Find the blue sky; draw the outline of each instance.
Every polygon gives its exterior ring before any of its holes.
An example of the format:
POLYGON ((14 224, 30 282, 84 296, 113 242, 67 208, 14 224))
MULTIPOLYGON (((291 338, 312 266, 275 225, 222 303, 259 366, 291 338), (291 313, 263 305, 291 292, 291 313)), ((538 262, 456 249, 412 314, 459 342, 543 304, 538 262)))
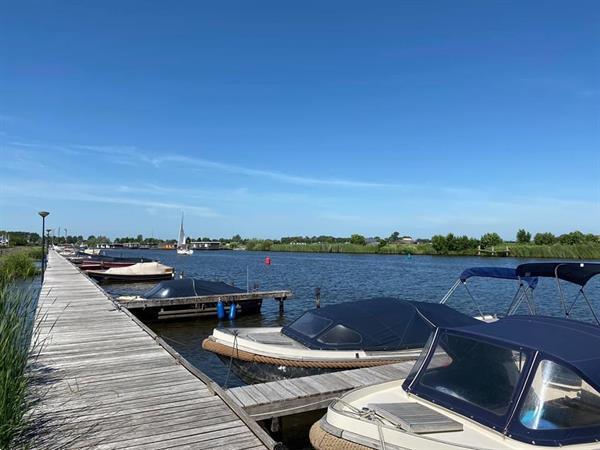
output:
POLYGON ((21 2, 3 2, 0 22, 0 229, 38 229, 40 209, 51 210, 50 225, 81 234, 176 236, 180 214, 185 210, 188 235, 205 236, 277 237, 296 234, 388 235, 395 230, 418 237, 450 232, 477 236, 491 230, 511 239, 518 228, 559 233, 576 229, 600 234, 600 3, 595 1, 457 2, 256 1, 188 2, 21 2))

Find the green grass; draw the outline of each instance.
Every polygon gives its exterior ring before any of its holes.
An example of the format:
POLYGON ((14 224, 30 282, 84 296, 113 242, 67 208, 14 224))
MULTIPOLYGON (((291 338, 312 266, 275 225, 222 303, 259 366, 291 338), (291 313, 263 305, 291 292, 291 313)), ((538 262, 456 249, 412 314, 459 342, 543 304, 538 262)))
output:
POLYGON ((27 370, 27 365, 31 355, 30 345, 33 333, 36 296, 31 289, 18 288, 13 285, 8 284, 0 287, 0 449, 16 448, 19 441, 22 447, 22 439, 28 428, 26 413, 30 408, 30 378, 27 370))
POLYGON ((511 255, 516 257, 537 258, 584 259, 600 259, 600 243, 585 243, 572 245, 564 244, 542 245, 528 244, 508 244, 511 255))
POLYGON ((6 255, 0 258, 0 285, 5 285, 16 279, 29 278, 35 276, 38 271, 32 258, 25 252, 17 252, 6 255))
POLYGON ((15 251, 0 257, 0 449, 5 449, 25 446, 22 440, 28 425, 26 414, 30 407, 31 395, 31 380, 26 366, 38 344, 30 346, 34 329, 34 321, 37 296, 34 290, 25 286, 21 280, 34 276, 38 271, 28 251, 15 251))
MULTIPOLYGON (((430 243, 416 244, 388 244, 381 247, 377 246, 366 246, 347 243, 333 244, 279 244, 268 241, 251 241, 247 246, 247 250, 282 252, 340 253, 369 254, 428 255, 438 255, 430 243)), ((496 246, 496 256, 510 256, 527 258, 584 259, 582 260, 600 259, 600 243, 587 243, 570 245, 564 244, 544 245, 505 243, 496 246), (509 255, 504 251, 509 248, 509 255)), ((446 256, 477 256, 477 249, 468 249, 463 251, 449 252, 446 256)), ((492 256, 491 253, 482 253, 481 257, 492 256)))

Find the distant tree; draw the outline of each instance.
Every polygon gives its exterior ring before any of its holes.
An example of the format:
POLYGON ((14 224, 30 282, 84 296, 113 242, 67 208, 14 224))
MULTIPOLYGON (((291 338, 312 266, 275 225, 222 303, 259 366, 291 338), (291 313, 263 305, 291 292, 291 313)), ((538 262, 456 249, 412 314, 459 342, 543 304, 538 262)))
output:
POLYGON ((503 241, 501 237, 496 233, 486 233, 480 238, 481 246, 484 248, 495 246, 502 244, 503 241))
POLYGON ((242 241, 241 235, 237 234, 235 235, 231 238, 231 241, 236 242, 238 243, 242 241))
POLYGON ((350 243, 357 245, 366 245, 366 238, 363 236, 359 234, 352 234, 350 238, 350 243))
POLYGON ((557 239, 554 234, 553 234, 549 232, 545 232, 543 233, 536 233, 534 237, 534 243, 537 245, 551 245, 556 243, 557 239))
POLYGON ((438 254, 444 254, 448 252, 447 242, 445 237, 441 235, 435 235, 431 238, 431 242, 434 249, 438 254))
POLYGON ((517 242, 522 244, 529 243, 531 240, 531 233, 527 231, 524 229, 519 229, 516 235, 517 242))
POLYGON ((578 231, 574 231, 566 234, 561 235, 558 239, 560 243, 565 244, 571 245, 580 244, 586 241, 586 237, 582 232, 578 231))
POLYGON ((399 240, 400 236, 400 233, 397 231, 396 231, 392 233, 388 239, 389 242, 392 243, 393 243, 399 240))

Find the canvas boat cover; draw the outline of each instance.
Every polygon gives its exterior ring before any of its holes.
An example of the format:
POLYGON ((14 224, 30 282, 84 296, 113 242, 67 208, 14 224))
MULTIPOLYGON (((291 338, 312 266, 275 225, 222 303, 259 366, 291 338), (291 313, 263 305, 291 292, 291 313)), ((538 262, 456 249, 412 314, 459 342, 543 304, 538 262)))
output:
MULTIPOLYGON (((461 361, 460 351, 464 350, 467 354, 478 353, 477 358, 470 358, 479 365, 462 374, 461 380, 486 393, 485 401, 489 403, 499 392, 504 396, 499 386, 505 384, 505 392, 512 396, 511 405, 517 402, 517 410, 512 414, 510 407, 502 414, 490 411, 457 396, 449 396, 447 392, 423 385, 420 381, 423 371, 415 371, 404 381, 403 388, 415 394, 497 430, 503 430, 512 438, 542 446, 558 446, 588 442, 597 442, 600 431, 600 426, 591 422, 587 425, 578 425, 532 429, 523 426, 518 419, 519 415, 527 406, 526 402, 520 403, 520 391, 527 392, 535 381, 536 371, 524 371, 520 374, 511 374, 520 378, 521 385, 514 385, 511 395, 507 366, 504 361, 515 362, 515 351, 524 353, 526 364, 536 364, 540 361, 548 360, 571 371, 590 385, 593 390, 600 393, 600 327, 590 324, 562 318, 528 315, 507 317, 492 323, 481 322, 471 325, 443 328, 439 329, 438 342, 453 343, 451 357, 461 361), (452 336, 463 337, 473 341, 495 346, 495 352, 488 346, 485 353, 479 352, 476 344, 470 343, 461 348, 457 340, 451 340, 452 336), (481 373, 486 373, 486 380, 482 382, 481 373), (496 381, 491 381, 490 376, 496 377, 496 381)), ((591 397, 586 404, 579 404, 578 408, 588 409, 588 414, 597 415, 597 406, 591 397)), ((581 380, 568 380, 561 389, 582 388, 581 380)), ((563 394, 565 403, 562 410, 554 410, 558 414, 566 414, 564 407, 573 399, 563 394)), ((436 375, 434 367, 429 373, 436 375)))
POLYGON ((583 286, 594 276, 600 274, 600 263, 574 263, 552 262, 550 263, 528 263, 520 265, 516 268, 516 272, 519 277, 557 277, 560 279, 583 286))
POLYGON ((565 362, 583 374, 594 386, 600 390, 600 327, 586 323, 568 319, 543 316, 526 316, 510 316, 492 323, 479 322, 469 326, 449 327, 448 329, 466 336, 482 338, 506 344, 516 348, 527 348, 548 356, 560 362, 565 362))
POLYGON ((133 265, 124 267, 118 267, 110 268, 101 272, 106 274, 123 275, 145 275, 162 274, 168 272, 172 272, 173 268, 156 262, 146 262, 144 263, 137 263, 133 265))
POLYGON ((472 325, 478 321, 443 304, 400 300, 393 298, 374 298, 358 301, 338 304, 308 311, 292 323, 282 328, 282 333, 311 349, 332 350, 392 351, 423 347, 434 327, 472 325))
POLYGON ((188 278, 171 280, 160 282, 152 289, 144 294, 142 297, 147 298, 171 298, 194 297, 209 295, 221 295, 246 292, 244 290, 222 282, 216 282, 199 279, 188 278))
POLYGON ((535 289, 539 280, 533 276, 524 276, 520 277, 517 273, 516 269, 503 267, 473 267, 463 271, 460 276, 460 280, 463 282, 472 277, 477 277, 492 278, 518 280, 521 279, 527 283, 531 289, 535 289))

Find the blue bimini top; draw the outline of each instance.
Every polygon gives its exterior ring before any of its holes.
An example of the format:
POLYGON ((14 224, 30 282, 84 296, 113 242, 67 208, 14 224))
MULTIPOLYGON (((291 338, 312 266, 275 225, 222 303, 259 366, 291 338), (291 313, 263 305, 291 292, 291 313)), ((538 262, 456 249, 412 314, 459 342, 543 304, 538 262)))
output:
POLYGON ((516 272, 519 277, 556 277, 563 280, 583 286, 594 276, 600 274, 600 263, 573 263, 551 262, 549 263, 528 263, 520 265, 516 268, 516 272))
POLYGON ((494 278, 516 280, 523 279, 533 290, 537 285, 538 279, 533 276, 519 276, 516 269, 503 267, 473 267, 467 269, 462 272, 459 278, 463 282, 472 277, 494 278))

